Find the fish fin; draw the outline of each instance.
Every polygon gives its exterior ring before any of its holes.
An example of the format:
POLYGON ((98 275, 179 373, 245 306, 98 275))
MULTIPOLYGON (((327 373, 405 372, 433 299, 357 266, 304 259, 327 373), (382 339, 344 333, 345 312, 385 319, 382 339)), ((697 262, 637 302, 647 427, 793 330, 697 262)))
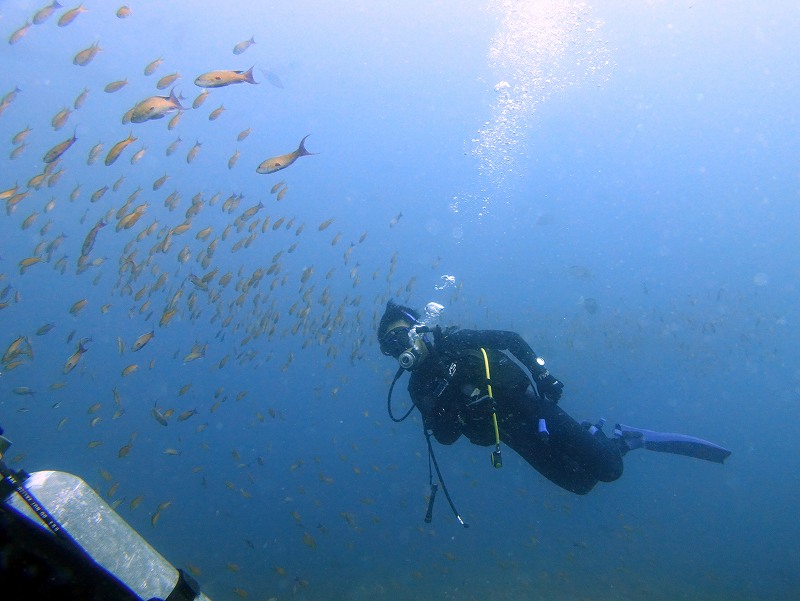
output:
POLYGON ((248 70, 243 73, 244 80, 252 84, 259 84, 255 80, 253 76, 253 70, 254 66, 251 66, 248 70))
POLYGON ((304 137, 300 142, 299 146, 296 152, 297 152, 298 157, 302 156, 306 156, 313 155, 319 153, 312 153, 307 150, 304 145, 305 140, 311 135, 309 134, 304 137))
POLYGON ((169 99, 173 104, 177 110, 188 110, 180 104, 180 100, 184 98, 182 95, 179 96, 175 94, 175 88, 174 85, 170 92, 169 99))

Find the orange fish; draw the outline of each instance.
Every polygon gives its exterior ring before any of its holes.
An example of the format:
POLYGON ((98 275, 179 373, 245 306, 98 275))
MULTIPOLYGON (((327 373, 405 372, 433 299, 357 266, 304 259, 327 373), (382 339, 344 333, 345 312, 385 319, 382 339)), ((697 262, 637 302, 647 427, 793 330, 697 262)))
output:
POLYGON ((257 84, 253 77, 252 67, 246 71, 223 70, 211 71, 203 74, 197 77, 194 82, 197 86, 207 88, 216 88, 246 82, 252 84, 257 84))
POLYGON ((109 166, 114 163, 127 146, 137 140, 137 138, 133 136, 132 131, 127 138, 122 140, 114 145, 111 149, 107 155, 105 159, 105 165, 109 166))
POLYGON ((77 53, 74 58, 73 61, 74 64, 80 66, 85 66, 89 64, 94 58, 100 50, 102 50, 99 46, 99 42, 95 42, 89 47, 77 53))
POLYGON ((305 140, 310 136, 306 135, 300 142, 299 146, 295 151, 285 154, 269 158, 263 161, 256 169, 257 173, 264 174, 269 174, 283 169, 291 165, 300 157, 315 154, 307 151, 304 145, 305 140))

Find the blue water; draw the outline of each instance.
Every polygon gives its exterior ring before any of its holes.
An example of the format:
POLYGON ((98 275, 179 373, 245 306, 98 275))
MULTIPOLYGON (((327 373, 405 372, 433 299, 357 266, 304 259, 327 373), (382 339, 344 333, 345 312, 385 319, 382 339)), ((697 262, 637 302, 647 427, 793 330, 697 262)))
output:
MULTIPOLYGON (((633 3, 509 2, 394 3, 130 2, 131 17, 116 18, 117 6, 90 0, 73 23, 59 28, 60 9, 13 44, 0 43, 1 94, 21 89, 0 115, 0 189, 26 189, 47 150, 75 133, 78 139, 52 170, 64 169, 2 216, 0 249, 2 350, 22 336, 32 351, 9 359, 0 378, 0 422, 15 444, 4 459, 28 470, 59 469, 80 475, 176 566, 192 569, 212 599, 678 599, 788 599, 798 590, 798 417, 798 182, 797 33, 800 11, 789 1, 756 6, 722 2, 633 3), (733 450, 725 466, 643 451, 626 456, 624 477, 581 498, 559 490, 506 449, 504 469, 491 470, 486 449, 463 442, 435 449, 448 486, 470 529, 461 529, 439 497, 432 525, 423 524, 428 489, 425 445, 417 415, 397 426, 386 415, 386 392, 397 365, 379 353, 373 331, 389 297, 420 307, 432 299, 445 305, 443 324, 518 330, 566 386, 561 405, 578 419, 598 419, 703 436, 733 450), (157 91, 156 80, 177 70, 175 89, 188 107, 201 90, 192 81, 205 71, 254 67, 256 81, 213 90, 200 108, 186 111, 172 131, 165 120, 123 125, 122 114, 157 91), (308 156, 272 176, 255 173, 261 160, 294 150, 307 134, 308 156), (147 211, 133 228, 116 232, 117 212, 138 187, 147 211), (266 206, 237 233, 235 224, 203 268, 204 249, 246 210, 261 201, 266 206), (165 253, 155 247, 181 222, 197 193, 204 206, 165 253), (109 212, 88 259, 106 259, 77 274, 83 238, 109 212), (50 121, 86 88, 89 98, 57 132, 50 121), (109 148, 132 133, 138 138, 111 167, 102 163, 109 148), (102 50, 85 68, 72 64, 74 54, 98 41, 102 50), (64 363, 88 337, 87 350, 74 370, 64 375, 64 363), (25 150, 12 160, 12 136, 30 126, 25 150), (90 203, 91 193, 122 178, 119 188, 90 203), (152 417, 153 406, 172 413, 165 428, 152 417), (235 212, 221 210, 232 193, 244 195, 235 212), (152 329, 156 336, 134 353, 133 340, 152 329), (254 34, 256 43, 240 56, 231 49, 254 34), (281 202, 269 190, 282 179, 289 188, 281 202), (195 344, 206 345, 204 358, 185 362, 195 344), (232 252, 258 218, 251 244, 232 252), (20 273, 19 261, 36 255, 44 260, 20 273), (173 190, 182 197, 173 212, 163 202, 173 190), (100 160, 88 166, 89 150, 102 141, 100 160), (165 62, 148 78, 144 66, 161 56, 165 62), (191 283, 216 269, 206 291, 191 283), (169 325, 158 323, 180 290, 169 325), (107 94, 104 85, 126 78, 129 85, 107 94), (44 245, 66 235, 48 261, 44 245), (197 140, 203 145, 192 164, 185 157, 197 140), (171 157, 164 151, 179 135, 183 142, 171 157), (88 304, 73 316, 68 309, 83 298, 88 304), (155 192, 153 182, 166 173, 170 180, 155 192), (226 110, 213 122, 207 116, 222 104, 226 110), (172 502, 151 525, 158 504, 172 502), (457 283, 438 291, 443 276, 457 283)), ((20 0, 0 5, 0 28, 7 39, 44 5, 20 0)), ((396 407, 408 406, 403 379, 395 392, 396 407)))

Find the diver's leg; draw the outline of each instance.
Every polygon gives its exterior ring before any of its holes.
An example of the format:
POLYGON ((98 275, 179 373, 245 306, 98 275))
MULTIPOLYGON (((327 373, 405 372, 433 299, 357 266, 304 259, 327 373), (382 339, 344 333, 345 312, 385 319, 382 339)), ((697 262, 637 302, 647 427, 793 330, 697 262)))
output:
POLYGON ((613 481, 620 477, 623 469, 621 452, 618 443, 608 438, 601 432, 594 435, 552 402, 540 400, 529 390, 521 398, 501 403, 498 410, 502 440, 507 444, 543 475, 561 487, 579 494, 587 494, 598 481, 613 481), (539 433, 539 419, 543 419, 549 434, 546 438, 539 433))

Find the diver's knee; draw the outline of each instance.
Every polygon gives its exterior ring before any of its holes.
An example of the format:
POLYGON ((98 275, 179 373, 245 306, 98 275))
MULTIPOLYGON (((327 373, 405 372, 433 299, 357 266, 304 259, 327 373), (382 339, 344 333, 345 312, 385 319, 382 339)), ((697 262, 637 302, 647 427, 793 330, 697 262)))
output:
POLYGON ((607 482, 612 482, 618 479, 622 476, 624 468, 621 456, 609 461, 606 464, 597 476, 600 481, 607 482))

